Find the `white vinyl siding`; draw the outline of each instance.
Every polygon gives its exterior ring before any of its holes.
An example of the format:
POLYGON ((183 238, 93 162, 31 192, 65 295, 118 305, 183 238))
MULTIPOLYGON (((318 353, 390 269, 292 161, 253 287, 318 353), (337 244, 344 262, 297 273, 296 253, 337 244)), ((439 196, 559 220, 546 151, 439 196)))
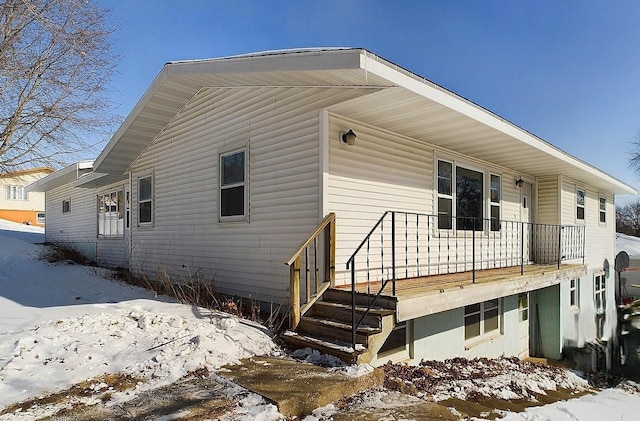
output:
MULTIPOLYGON (((45 241, 64 245, 74 248, 83 253, 86 257, 103 265, 111 267, 128 267, 128 258, 125 240, 122 236, 114 238, 97 238, 98 228, 97 207, 97 191, 89 188, 74 188, 69 184, 46 191, 46 218, 45 241), (62 213, 61 201, 69 199, 73 210, 69 213, 62 213)), ((123 184, 105 187, 109 191, 123 190, 123 184)))
POLYGON ((166 268, 173 277, 179 278, 198 270, 208 279, 215 279, 216 290, 268 302, 286 303, 288 298, 289 270, 283 262, 320 222, 319 139, 319 111, 329 105, 361 94, 363 90, 347 88, 209 88, 201 90, 184 108, 136 161, 132 167, 132 179, 154 170, 154 230, 136 229, 137 220, 133 225, 131 262, 133 271, 155 276, 158 270, 166 268), (249 207, 250 223, 216 223, 215 218, 219 208, 219 154, 227 152, 236 145, 247 143, 248 181, 250 190, 249 207))

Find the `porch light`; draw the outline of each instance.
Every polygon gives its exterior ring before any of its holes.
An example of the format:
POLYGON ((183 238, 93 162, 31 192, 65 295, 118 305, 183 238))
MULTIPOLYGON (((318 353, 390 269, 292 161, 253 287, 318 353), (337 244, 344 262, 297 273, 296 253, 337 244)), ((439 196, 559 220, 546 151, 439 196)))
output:
POLYGON ((346 132, 341 132, 340 134, 340 138, 343 143, 345 143, 350 146, 354 145, 357 136, 355 132, 354 133, 352 129, 350 129, 345 133, 346 132))
POLYGON ((522 188, 524 183, 524 181, 521 177, 516 180, 515 181, 515 186, 519 187, 517 188, 522 188))

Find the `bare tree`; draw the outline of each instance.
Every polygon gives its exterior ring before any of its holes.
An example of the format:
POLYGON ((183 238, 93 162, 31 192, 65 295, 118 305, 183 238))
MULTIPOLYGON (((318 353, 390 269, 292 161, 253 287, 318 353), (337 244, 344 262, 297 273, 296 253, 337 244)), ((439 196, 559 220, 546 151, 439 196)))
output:
POLYGON ((640 175, 640 130, 636 135, 634 139, 631 144, 631 149, 629 152, 630 155, 629 160, 629 167, 634 170, 637 175, 640 175))
POLYGON ((616 208, 616 231, 629 235, 636 236, 640 236, 640 201, 636 200, 636 201, 628 203, 622 207, 618 206, 616 208))
POLYGON ((111 52, 110 37, 115 30, 107 22, 109 11, 98 7, 92 0, 0 0, 0 174, 6 171, 40 165, 59 166, 88 150, 96 143, 104 140, 106 134, 112 130, 115 122, 108 94, 108 84, 119 58, 111 52))

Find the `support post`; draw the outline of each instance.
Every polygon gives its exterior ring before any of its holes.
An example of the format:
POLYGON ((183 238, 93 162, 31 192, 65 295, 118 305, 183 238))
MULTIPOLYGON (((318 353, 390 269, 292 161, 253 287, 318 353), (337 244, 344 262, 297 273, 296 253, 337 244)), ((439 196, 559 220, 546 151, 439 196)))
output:
POLYGON ((391 243, 392 249, 392 295, 394 295, 395 297, 396 291, 396 240, 395 211, 391 211, 392 219, 392 235, 391 243))
POLYGON ((558 257, 557 266, 558 270, 560 269, 562 257, 562 243, 561 245, 562 237, 562 230, 565 228, 561 226, 558 229, 558 257))
POLYGON ((521 241, 520 248, 521 254, 520 258, 521 262, 521 275, 525 274, 524 273, 524 236, 525 238, 524 229, 524 222, 521 222, 521 241))
POLYGON ((301 257, 297 257, 290 267, 290 278, 291 282, 290 287, 290 319, 291 329, 295 329, 300 321, 300 275, 301 257))

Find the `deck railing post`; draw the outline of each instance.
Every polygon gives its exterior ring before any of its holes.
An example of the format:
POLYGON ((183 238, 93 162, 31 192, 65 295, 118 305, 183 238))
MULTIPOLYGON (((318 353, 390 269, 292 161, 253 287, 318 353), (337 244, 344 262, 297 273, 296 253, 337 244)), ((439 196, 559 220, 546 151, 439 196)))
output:
POLYGON ((475 259, 476 249, 475 242, 476 222, 476 218, 473 218, 472 243, 472 282, 475 283, 476 279, 476 264, 475 259))
POLYGON ((521 271, 521 275, 525 274, 524 273, 524 226, 525 222, 521 222, 521 238, 520 251, 521 271))
POLYGON ((558 255, 557 266, 558 270, 560 269, 562 257, 562 231, 564 228, 563 226, 559 226, 558 229, 558 255))
POLYGON ((396 219, 396 211, 391 212, 392 219, 391 223, 392 225, 391 229, 392 231, 391 235, 392 261, 392 293, 395 297, 396 291, 396 227, 395 223, 396 219))
POLYGON ((352 322, 352 342, 353 350, 356 351, 356 331, 357 327, 356 322, 356 313, 355 309, 356 299, 355 300, 356 294, 355 269, 355 258, 351 262, 351 281, 352 293, 351 300, 352 322))

